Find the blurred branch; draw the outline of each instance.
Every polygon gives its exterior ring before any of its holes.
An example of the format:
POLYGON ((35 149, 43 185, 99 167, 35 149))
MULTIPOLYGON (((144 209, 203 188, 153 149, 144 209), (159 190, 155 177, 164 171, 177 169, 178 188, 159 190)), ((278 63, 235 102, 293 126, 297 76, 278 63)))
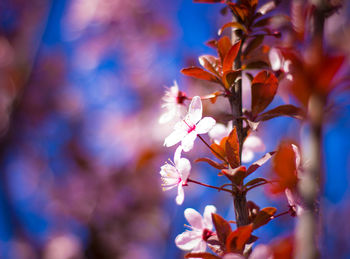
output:
MULTIPOLYGON (((304 157, 309 162, 304 164, 306 165, 305 172, 301 178, 298 187, 300 194, 305 205, 305 210, 298 218, 296 229, 296 248, 294 258, 303 259, 314 259, 320 257, 319 250, 317 246, 317 238, 319 221, 316 204, 318 200, 321 187, 322 167, 322 145, 323 117, 324 109, 326 103, 324 98, 314 93, 309 99, 308 107, 310 131, 307 139, 302 145, 309 147, 302 150, 308 150, 304 157)), ((313 4, 315 8, 313 12, 311 21, 312 32, 311 30, 312 38, 310 50, 315 55, 323 53, 323 42, 324 26, 326 15, 326 2, 323 0, 310 0, 311 4, 313 4)))
POLYGON ((9 111, 9 120, 7 129, 0 139, 0 161, 3 169, 0 178, 2 192, 4 196, 5 209, 13 231, 16 237, 25 239, 27 242, 32 244, 32 247, 37 249, 37 254, 39 249, 35 243, 27 234, 17 213, 11 197, 7 173, 4 169, 9 149, 15 145, 17 140, 20 139, 20 124, 21 116, 23 112, 21 103, 29 89, 27 87, 32 75, 32 71, 36 61, 36 57, 46 28, 51 3, 49 1, 45 2, 38 1, 27 5, 21 6, 22 13, 17 13, 20 20, 17 30, 11 35, 13 38, 11 42, 14 50, 14 63, 6 73, 10 73, 11 80, 15 93, 9 111), (34 10, 27 10, 27 8, 34 10))

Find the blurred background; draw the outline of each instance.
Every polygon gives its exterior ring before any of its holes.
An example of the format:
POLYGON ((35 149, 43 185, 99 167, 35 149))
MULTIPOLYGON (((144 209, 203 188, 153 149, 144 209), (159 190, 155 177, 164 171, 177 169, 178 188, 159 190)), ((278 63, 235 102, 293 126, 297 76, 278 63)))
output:
MULTIPOLYGON (((174 244, 175 236, 184 231, 185 220, 182 214, 185 208, 192 207, 202 213, 206 204, 214 204, 226 219, 234 220, 232 199, 223 193, 205 189, 200 186, 190 186, 185 189, 185 203, 181 206, 176 205, 174 192, 162 192, 159 170, 168 158, 172 158, 175 148, 163 148, 163 140, 171 131, 171 125, 158 125, 164 91, 177 80, 180 88, 190 96, 211 93, 216 86, 183 77, 179 71, 184 67, 197 64, 197 56, 216 53, 203 43, 217 36, 217 29, 231 17, 220 15, 221 5, 195 4, 190 0, 163 1, 159 0, 46 0, 0 0, 0 258, 19 259, 43 258, 49 259, 112 258, 182 258, 183 254, 174 244)), ((325 258, 350 258, 350 225, 347 221, 350 212, 348 184, 350 137, 348 93, 334 99, 335 113, 326 128, 324 145, 326 175, 322 210, 323 216, 322 242, 325 258)), ((298 139, 300 123, 288 118, 280 118, 267 122, 258 132, 265 143, 266 151, 272 151, 283 137, 298 139)), ((350 49, 346 41, 350 39, 348 15, 350 6, 346 6, 328 21, 326 35, 332 46, 349 55, 350 49)), ((257 231, 260 243, 268 243, 278 236, 287 236, 293 233, 294 218, 282 217, 257 231)), ((262 188, 251 193, 249 197, 260 206, 276 206, 280 212, 288 209, 286 197, 272 197, 262 188)), ((199 163, 192 166, 193 178, 218 186, 225 183, 210 166, 199 163)), ((204 102, 206 115, 227 110, 226 100, 220 98, 214 106, 204 102)), ((203 144, 196 141, 196 150, 185 155, 191 161, 208 153, 203 144)), ((258 173, 268 174, 271 168, 268 163, 258 173)), ((288 11, 289 1, 284 1, 280 10, 288 11)), ((272 105, 284 102, 279 96, 272 105)), ((256 159, 265 153, 258 153, 256 159)))

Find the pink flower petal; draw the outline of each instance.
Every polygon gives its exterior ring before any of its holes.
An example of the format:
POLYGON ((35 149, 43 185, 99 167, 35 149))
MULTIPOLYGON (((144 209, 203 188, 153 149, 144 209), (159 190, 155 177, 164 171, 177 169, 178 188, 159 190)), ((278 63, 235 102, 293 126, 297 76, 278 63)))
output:
POLYGON ((179 146, 176 150, 174 154, 174 161, 175 165, 179 163, 177 162, 179 162, 181 158, 181 154, 183 149, 182 150, 182 146, 179 146))
POLYGON ((178 193, 175 200, 176 200, 177 205, 182 205, 182 204, 184 200, 184 192, 182 184, 178 184, 178 193))
POLYGON ((202 217, 199 212, 191 208, 187 208, 184 212, 185 217, 192 227, 194 228, 202 231, 203 227, 203 221, 202 217))
POLYGON ((206 117, 201 120, 200 120, 196 126, 196 127, 195 131, 199 134, 204 134, 210 131, 214 126, 216 122, 213 118, 210 117, 206 117))
POLYGON ((276 71, 281 69, 282 65, 282 60, 283 58, 279 50, 272 48, 269 52, 269 54, 268 54, 272 70, 276 71))
POLYGON ((205 208, 203 216, 203 223, 204 227, 210 230, 212 230, 213 226, 212 217, 212 213, 216 213, 216 207, 212 205, 207 205, 205 208))
POLYGON ((199 242, 201 242, 201 233, 197 231, 186 231, 181 234, 180 234, 176 237, 175 242, 176 246, 183 250, 187 250, 188 251, 193 249, 198 246, 199 242))
POLYGON ((209 137, 217 143, 218 143, 222 140, 221 139, 229 135, 229 132, 227 128, 224 124, 218 123, 208 132, 209 137))
POLYGON ((182 130, 175 130, 166 138, 164 142, 164 146, 169 147, 170 147, 174 145, 181 141, 187 134, 187 132, 182 130))
POLYGON ((254 157, 254 152, 251 150, 246 148, 245 149, 243 145, 242 156, 242 161, 243 163, 247 163, 252 161, 254 157))
POLYGON ((287 199, 290 206, 294 206, 296 205, 295 200, 294 198, 291 190, 287 188, 286 190, 285 188, 285 194, 287 199))
POLYGON ((265 146, 261 139, 257 136, 253 135, 249 135, 244 142, 243 148, 247 148, 253 151, 254 152, 261 152, 265 151, 265 146))
POLYGON ((189 107, 188 115, 188 119, 194 124, 198 124, 197 123, 202 117, 202 104, 201 100, 199 96, 195 96, 194 98, 193 96, 191 103, 189 107))
POLYGON ((299 149, 296 145, 292 144, 292 147, 295 154, 295 158, 296 168, 298 169, 301 165, 301 158, 299 149))
POLYGON ((189 160, 185 158, 181 158, 178 162, 178 164, 176 164, 177 168, 180 173, 181 177, 183 183, 186 183, 188 177, 191 169, 191 165, 189 160))
POLYGON ((196 131, 191 131, 193 132, 188 133, 182 140, 181 144, 184 152, 188 152, 189 151, 193 148, 194 142, 197 136, 197 135, 196 131))
POLYGON ((193 253, 200 252, 205 252, 206 250, 206 246, 207 246, 205 241, 203 240, 201 240, 196 247, 194 247, 192 251, 193 253))

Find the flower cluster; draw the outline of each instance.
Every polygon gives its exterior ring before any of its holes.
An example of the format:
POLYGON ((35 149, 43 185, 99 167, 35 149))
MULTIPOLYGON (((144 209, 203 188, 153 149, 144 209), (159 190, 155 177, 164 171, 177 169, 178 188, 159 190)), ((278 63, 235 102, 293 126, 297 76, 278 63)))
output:
MULTIPOLYGON (((191 170, 191 164, 189 160, 181 157, 182 151, 187 152, 193 148, 195 140, 198 134, 204 134, 209 132, 214 126, 216 122, 213 118, 209 117, 202 118, 202 102, 200 96, 194 96, 189 106, 188 113, 175 124, 173 132, 165 139, 163 146, 170 147, 182 142, 177 148, 174 155, 174 163, 170 160, 172 164, 166 163, 161 168, 160 174, 163 182, 163 190, 166 191, 177 187, 176 204, 181 205, 184 200, 184 192, 183 187, 187 185, 187 181, 191 170)), ((213 225, 211 215, 217 209, 213 206, 206 206, 203 219, 198 212, 193 209, 189 208, 185 210, 185 217, 190 224, 191 230, 185 232, 177 236, 175 243, 180 249, 187 250, 191 250, 197 252, 206 251, 206 242, 209 237, 215 233, 212 231, 213 225)), ((180 107, 183 103, 185 95, 179 91, 175 81, 175 86, 171 87, 165 94, 163 107, 167 108, 167 112, 161 116, 159 122, 162 123, 177 119, 180 112, 180 107)))

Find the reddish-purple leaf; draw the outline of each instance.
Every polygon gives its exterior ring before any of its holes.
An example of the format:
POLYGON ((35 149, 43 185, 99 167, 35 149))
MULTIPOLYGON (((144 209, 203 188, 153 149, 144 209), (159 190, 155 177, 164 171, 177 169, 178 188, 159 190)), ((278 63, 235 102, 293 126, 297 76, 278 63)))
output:
POLYGON ((209 81, 217 83, 221 81, 214 75, 206 71, 201 68, 197 67, 189 67, 191 68, 186 68, 181 70, 181 74, 182 73, 185 75, 190 76, 195 78, 209 81))
POLYGON ((245 65, 244 69, 261 69, 265 68, 265 69, 270 67, 269 64, 264 61, 253 61, 255 62, 251 62, 245 65))
POLYGON ((218 34, 220 36, 222 34, 223 30, 227 28, 232 27, 236 29, 239 29, 246 33, 247 33, 247 30, 243 24, 236 22, 230 22, 225 24, 219 29, 218 34))
POLYGON ((239 41, 233 45, 228 52, 224 58, 223 63, 223 71, 225 74, 225 72, 233 69, 233 64, 235 60, 240 49, 241 43, 241 41, 239 41))
POLYGON ((213 154, 219 159, 224 161, 224 159, 222 159, 226 157, 225 148, 225 146, 227 138, 228 137, 224 137, 221 141, 219 145, 215 143, 212 143, 210 147, 213 154))
POLYGON ((231 9, 239 19, 243 22, 244 22, 249 13, 249 9, 245 6, 240 4, 234 3, 227 2, 229 3, 227 3, 231 9))
POLYGON ((274 150, 273 152, 266 153, 263 157, 256 161, 251 165, 249 167, 247 170, 247 175, 249 175, 255 171, 269 160, 272 156, 273 155, 275 154, 274 150))
POLYGON ((210 40, 205 43, 206 45, 215 49, 217 49, 218 41, 214 39, 210 40))
POLYGON ((244 166, 239 166, 233 169, 223 169, 221 172, 229 179, 234 183, 237 185, 242 185, 243 183, 244 178, 247 176, 246 169, 246 167, 244 166))
POLYGON ((245 187, 249 187, 257 184, 263 183, 267 183, 268 181, 266 179, 262 178, 257 178, 253 179, 247 183, 246 182, 245 187))
POLYGON ((247 57, 251 52, 262 44, 264 39, 264 35, 258 35, 249 42, 244 51, 244 56, 247 57))
POLYGON ((212 220, 214 224, 219 241, 223 244, 226 244, 226 240, 232 231, 230 224, 223 218, 219 215, 214 213, 212 215, 212 220))
POLYGON ((229 51, 231 47, 231 43, 230 39, 226 36, 224 36, 220 38, 217 43, 218 53, 222 63, 223 63, 224 59, 229 51))
POLYGON ((243 252, 244 247, 245 245, 248 241, 251 236, 251 235, 253 228, 252 223, 248 225, 239 227, 228 236, 226 243, 226 251, 229 252, 234 252, 239 253, 243 252))
POLYGON ((237 132, 236 127, 234 127, 227 139, 225 147, 226 155, 226 156, 228 159, 228 161, 232 168, 235 168, 239 166, 240 164, 239 146, 239 142, 237 132))
POLYGON ((252 87, 252 104, 251 102, 253 116, 255 116, 265 109, 272 101, 277 91, 278 84, 278 80, 275 75, 271 72, 267 71, 261 71, 253 78, 251 89, 252 87))
POLYGON ((305 113, 302 109, 297 107, 293 105, 288 104, 286 105, 282 105, 270 110, 263 113, 258 116, 257 121, 264 121, 269 120, 276 117, 283 116, 287 116, 292 117, 297 119, 301 119, 305 118, 305 113))
POLYGON ((197 162, 205 162, 212 166, 213 167, 220 170, 227 168, 222 164, 220 164, 208 158, 202 157, 204 158, 199 158, 194 161, 197 162))
POLYGON ((237 79, 240 78, 241 78, 241 70, 229 70, 224 73, 222 77, 223 82, 226 89, 230 89, 234 84, 237 79))
POLYGON ((199 62, 201 65, 203 67, 214 74, 218 76, 219 76, 219 71, 221 68, 220 60, 217 58, 211 55, 203 55, 199 57, 199 62))
POLYGON ((285 190, 286 187, 291 189, 295 188, 298 180, 296 173, 297 168, 296 167, 296 155, 291 142, 283 141, 279 146, 274 156, 273 163, 273 168, 278 178, 279 188, 275 187, 271 192, 281 192, 285 190))
POLYGON ((253 229, 256 229, 266 224, 270 221, 272 216, 276 213, 277 209, 273 207, 266 207, 259 211, 253 222, 253 229))

